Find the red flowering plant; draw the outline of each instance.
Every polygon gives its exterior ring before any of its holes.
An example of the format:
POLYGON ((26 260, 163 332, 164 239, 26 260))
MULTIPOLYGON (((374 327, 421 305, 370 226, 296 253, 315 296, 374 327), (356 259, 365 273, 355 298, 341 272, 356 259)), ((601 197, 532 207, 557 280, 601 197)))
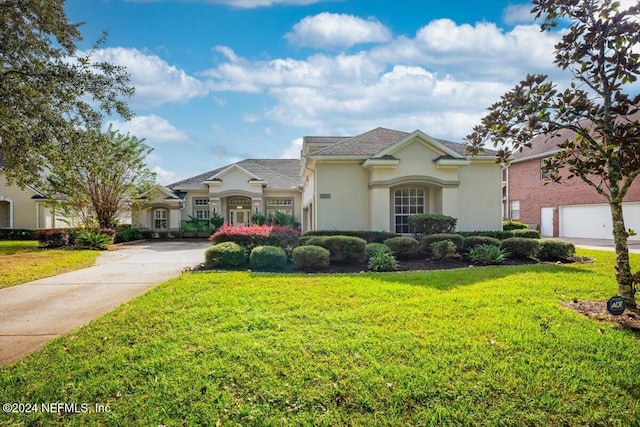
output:
POLYGON ((39 242, 41 247, 52 248, 62 247, 68 245, 69 241, 69 235, 66 229, 43 229, 36 231, 36 238, 39 242))
POLYGON ((241 226, 232 226, 226 223, 208 239, 215 244, 231 241, 250 250, 257 246, 277 246, 285 248, 298 246, 299 232, 291 227, 261 225, 241 226))

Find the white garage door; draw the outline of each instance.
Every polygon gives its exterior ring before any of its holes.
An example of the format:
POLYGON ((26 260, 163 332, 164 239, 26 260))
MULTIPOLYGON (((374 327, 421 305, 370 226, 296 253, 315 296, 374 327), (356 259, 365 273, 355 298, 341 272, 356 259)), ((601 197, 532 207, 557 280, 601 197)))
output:
MULTIPOLYGON (((560 226, 560 236, 565 237, 607 239, 612 239, 612 224, 610 208, 608 204, 598 204, 594 205, 576 205, 560 206, 559 216, 560 226)), ((640 203, 634 202, 623 204, 623 211, 625 222, 625 226, 634 230, 640 234, 640 203)), ((630 238, 632 240, 640 240, 640 236, 637 235, 630 238)))

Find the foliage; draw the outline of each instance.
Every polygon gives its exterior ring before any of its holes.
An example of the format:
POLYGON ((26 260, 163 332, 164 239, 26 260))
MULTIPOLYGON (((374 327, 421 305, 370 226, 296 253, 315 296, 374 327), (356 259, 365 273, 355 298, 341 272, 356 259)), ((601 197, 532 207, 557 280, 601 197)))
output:
POLYGON ((502 240, 513 237, 519 237, 539 239, 541 237, 539 230, 527 229, 516 229, 514 230, 496 231, 492 230, 470 231, 463 231, 456 233, 465 237, 476 236, 483 236, 496 238, 502 240))
POLYGON ((129 225, 118 225, 116 236, 114 238, 114 243, 119 243, 133 241, 142 239, 142 234, 141 230, 137 227, 129 225))
POLYGON ((248 226, 239 226, 235 227, 227 224, 216 231, 209 239, 214 243, 219 243, 231 241, 250 249, 257 246, 271 246, 292 247, 298 246, 299 232, 293 228, 277 226, 269 226, 265 225, 261 226, 254 225, 248 226))
POLYGON ((544 75, 529 75, 489 108, 489 112, 467 137, 470 152, 475 155, 483 150, 486 142, 502 147, 498 153, 499 160, 506 161, 515 152, 530 146, 535 136, 558 147, 543 167, 552 181, 557 182, 578 178, 607 200, 610 206, 617 257, 616 272, 619 293, 631 308, 636 306, 634 283, 629 262, 628 241, 629 234, 624 222, 622 203, 632 183, 640 174, 640 94, 636 88, 640 70, 640 2, 630 2, 623 8, 618 1, 586 0, 580 1, 558 0, 533 0, 533 13, 543 21, 541 28, 545 31, 556 26, 560 22, 570 22, 570 27, 556 46, 555 65, 573 74, 571 86, 562 91, 544 75))
POLYGON ((517 237, 533 239, 540 239, 541 235, 539 230, 527 229, 516 229, 510 231, 513 233, 513 237, 517 237))
POLYGON ((394 237, 384 241, 384 245, 390 248, 394 255, 399 259, 404 260, 416 258, 418 255, 418 241, 410 237, 394 237))
POLYGON ((503 240, 501 243, 501 247, 509 253, 512 258, 524 259, 536 257, 540 248, 540 240, 520 237, 514 237, 503 240))
POLYGON ((454 257, 458 255, 457 247, 453 241, 449 240, 440 240, 432 243, 430 247, 431 258, 438 260, 442 260, 454 257))
POLYGON ((457 219, 450 216, 434 214, 421 214, 417 215, 410 215, 408 219, 411 231, 416 235, 442 234, 447 233, 453 233, 457 223, 457 219))
POLYGON ((253 214, 251 218, 251 223, 255 225, 259 225, 260 226, 265 224, 266 222, 266 216, 261 214, 253 214))
POLYGON ((297 269, 307 272, 312 272, 319 271, 328 267, 330 263, 330 252, 323 247, 310 245, 295 247, 292 252, 292 260, 297 269))
POLYGON ((459 234, 442 233, 440 234, 436 234, 426 235, 421 238, 419 242, 419 251, 423 254, 428 257, 432 256, 431 249, 431 245, 435 242, 448 240, 453 242, 456 246, 458 252, 462 250, 463 244, 463 236, 459 234))
POLYGON ((368 270, 376 272, 387 272, 394 271, 398 269, 398 264, 395 257, 393 253, 389 252, 382 248, 379 247, 374 249, 369 257, 368 262, 368 270))
POLYGON ((507 231, 512 230, 524 229, 528 229, 528 225, 519 221, 515 220, 503 220, 502 225, 503 223, 503 230, 507 231))
POLYGON ((342 263, 361 262, 365 259, 365 252, 366 240, 357 237, 347 236, 316 236, 307 240, 305 244, 324 247, 326 249, 330 251, 330 262, 342 263))
POLYGON ((300 225, 293 216, 282 212, 275 212, 271 219, 271 225, 275 226, 288 227, 295 229, 299 229, 300 225))
POLYGON ((246 249, 242 246, 230 241, 213 245, 205 251, 205 263, 207 267, 236 267, 245 264, 247 260, 247 256, 246 249))
POLYGON ((129 77, 124 68, 105 62, 96 62, 92 57, 97 47, 104 42, 106 34, 86 53, 78 52, 77 45, 82 39, 78 24, 70 23, 65 13, 63 0, 36 1, 6 0, 0 3, 0 110, 0 149, 7 164, 4 170, 10 181, 16 181, 22 185, 40 185, 45 172, 60 164, 59 149, 63 146, 76 144, 76 136, 80 129, 100 127, 104 116, 112 116, 114 112, 126 118, 133 116, 123 100, 133 94, 134 90, 129 84, 129 77))
POLYGON ((199 219, 189 214, 188 218, 183 227, 183 231, 187 232, 191 232, 208 231, 210 222, 205 219, 199 219))
POLYGON ((469 251, 469 257, 474 264, 489 265, 496 264, 500 264, 506 260, 508 256, 506 250, 499 247, 491 244, 485 244, 476 246, 469 251))
POLYGON ((381 243, 388 238, 397 237, 398 235, 394 233, 383 231, 354 230, 353 230, 315 230, 302 233, 302 237, 305 238, 311 236, 335 236, 339 235, 346 236, 358 237, 365 240, 368 243, 381 243))
POLYGON ((272 271, 279 270, 285 267, 287 263, 287 254, 281 247, 271 246, 257 246, 251 252, 249 258, 251 268, 258 270, 265 270, 272 271))
POLYGON ((224 217, 223 217, 219 214, 217 212, 213 212, 212 214, 211 212, 210 222, 212 229, 213 233, 214 232, 221 228, 224 224, 224 217))
POLYGON ((369 259, 373 253, 374 252, 380 250, 391 253, 391 249, 389 247, 382 243, 368 243, 365 247, 365 254, 367 259, 369 259))
POLYGON ((110 129, 102 133, 99 129, 75 132, 77 136, 72 144, 65 145, 60 148, 60 159, 51 169, 44 189, 52 198, 55 194, 57 199, 64 199, 61 203, 63 207, 85 219, 94 218, 101 227, 116 226, 119 215, 131 209, 132 200, 140 200, 141 195, 153 185, 156 175, 148 169, 146 163, 146 156, 151 152, 151 148, 144 144, 142 140, 128 134, 124 135, 110 129))
POLYGON ((495 246, 500 247, 501 243, 499 239, 491 237, 485 236, 470 236, 463 239, 463 251, 469 251, 475 247, 481 245, 491 245, 495 246))
POLYGON ((548 261, 563 261, 568 259, 575 255, 575 247, 573 243, 559 239, 549 239, 540 239, 540 246, 537 257, 541 260, 548 261))
POLYGON ((69 242, 69 235, 67 231, 63 229, 43 229, 36 231, 36 238, 39 242, 41 247, 52 248, 57 248, 67 246, 69 242))
POLYGON ((108 246, 113 243, 113 238, 109 234, 98 232, 86 231, 76 236, 75 243, 78 247, 82 248, 100 250, 106 250, 108 246))
POLYGON ((36 231, 38 230, 32 229, 0 229, 0 240, 36 240, 36 231))

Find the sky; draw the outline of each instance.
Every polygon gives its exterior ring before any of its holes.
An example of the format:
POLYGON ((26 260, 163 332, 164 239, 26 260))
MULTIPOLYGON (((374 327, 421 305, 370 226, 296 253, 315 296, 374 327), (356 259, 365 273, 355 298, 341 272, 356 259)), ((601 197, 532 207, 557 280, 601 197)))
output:
POLYGON ((137 93, 128 102, 136 116, 126 123, 121 117, 110 117, 105 124, 144 139, 154 150, 146 160, 163 186, 247 158, 298 158, 303 136, 352 136, 380 126, 410 132, 418 129, 434 137, 461 142, 486 112, 488 107, 529 73, 548 73, 554 81, 567 83, 569 77, 553 66, 553 50, 561 32, 541 32, 529 12, 531 4, 514 0, 391 0, 67 0, 64 7, 71 22, 84 22, 79 50, 88 51, 104 31, 108 32, 107 40, 94 51, 93 57, 126 67, 137 93))

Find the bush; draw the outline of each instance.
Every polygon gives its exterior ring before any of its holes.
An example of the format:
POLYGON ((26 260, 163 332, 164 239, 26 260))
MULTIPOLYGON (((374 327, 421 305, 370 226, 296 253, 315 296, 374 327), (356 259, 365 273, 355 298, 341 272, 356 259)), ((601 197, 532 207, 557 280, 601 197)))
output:
POLYGON ((428 214, 422 214, 418 215, 411 215, 408 219, 411 231, 416 235, 425 235, 436 234, 451 233, 455 230, 457 219, 446 215, 428 214))
POLYGON ((391 249, 389 247, 382 243, 370 243, 366 245, 365 250, 365 254, 367 259, 369 259, 375 251, 380 250, 390 253, 391 253, 391 249))
POLYGON ((214 232, 221 228, 224 224, 224 219, 221 215, 216 212, 212 213, 210 218, 209 221, 211 225, 212 231, 214 232))
POLYGON ((440 241, 449 240, 453 242, 456 246, 458 252, 462 251, 463 243, 463 239, 462 235, 458 234, 448 234, 444 233, 442 234, 434 234, 423 236, 419 243, 419 249, 420 253, 428 257, 432 257, 431 248, 432 243, 440 241))
POLYGON ((249 259, 250 266, 254 269, 259 270, 279 270, 286 266, 287 262, 287 256, 285 251, 281 247, 271 246, 258 246, 253 249, 250 254, 249 259))
POLYGON ((330 261, 338 263, 361 262, 365 259, 365 252, 366 240, 357 237, 345 236, 319 236, 308 239, 306 243, 308 245, 321 246, 330 251, 330 261))
POLYGON ((260 226, 265 224, 266 222, 266 218, 264 215, 260 214, 254 214, 253 216, 252 214, 251 220, 252 224, 258 225, 260 226))
POLYGON ((390 248, 392 252, 396 257, 398 259, 410 259, 418 257, 418 242, 416 239, 409 237, 394 237, 384 241, 384 245, 390 248))
POLYGON ((526 238, 533 239, 540 239, 541 235, 539 230, 527 229, 515 229, 517 230, 512 230, 513 236, 516 237, 526 238))
POLYGON ((482 245, 492 245, 497 247, 501 247, 501 241, 496 238, 485 236, 470 236, 464 238, 463 243, 463 249, 466 253, 477 246, 482 245))
POLYGON ((371 271, 377 272, 394 271, 398 269, 398 265, 396 259, 392 253, 386 251, 382 248, 376 248, 373 252, 369 259, 368 264, 368 270, 371 271))
POLYGON ((0 240, 37 240, 36 235, 37 230, 33 229, 0 229, 0 240))
POLYGON ((310 272, 314 271, 318 271, 328 267, 330 263, 330 252, 326 249, 319 246, 308 245, 306 246, 300 246, 293 249, 292 254, 292 260, 297 269, 310 272))
POLYGON ((540 247, 538 253, 538 259, 546 261, 561 261, 566 260, 575 255, 575 248, 573 243, 558 239, 542 239, 540 242, 540 247))
POLYGON ((490 265, 491 264, 500 264, 507 259, 508 255, 505 250, 493 245, 488 244, 477 246, 470 250, 469 255, 470 258, 474 264, 490 265))
POLYGON ((459 232, 457 233, 465 237, 476 236, 483 236, 496 238, 502 240, 513 237, 518 237, 533 238, 540 239, 540 233, 538 230, 524 229, 517 230, 495 231, 487 230, 477 231, 459 232))
POLYGON ((349 236, 362 238, 368 243, 381 243, 385 240, 394 237, 398 237, 398 235, 394 233, 383 231, 349 230, 314 230, 312 231, 308 231, 302 234, 301 239, 306 240, 311 236, 349 236))
POLYGON ((119 243, 133 241, 142 239, 142 233, 140 229, 136 227, 130 226, 119 226, 116 235, 114 239, 114 243, 119 243))
POLYGON ((528 225, 516 220, 503 220, 502 225, 503 223, 503 230, 506 231, 521 229, 528 229, 528 225))
POLYGON ((430 250, 433 259, 442 260, 453 257, 458 255, 457 247, 456 247, 455 243, 450 240, 444 240, 440 241, 434 242, 431 245, 430 250))
POLYGON ((79 234, 75 239, 75 243, 78 247, 85 248, 100 250, 106 250, 108 246, 113 243, 113 239, 110 234, 90 231, 86 231, 79 234))
POLYGON ((512 258, 525 259, 534 257, 537 255, 540 248, 540 241, 536 239, 517 237, 514 237, 503 240, 501 243, 501 247, 509 253, 512 258))
POLYGON ((232 242, 245 247, 250 250, 255 247, 260 246, 278 246, 285 247, 290 246, 292 247, 298 245, 299 236, 299 232, 293 228, 278 226, 262 226, 254 225, 246 227, 242 226, 233 227, 229 225, 225 225, 213 234, 209 239, 215 244, 226 242, 232 242))
POLYGON ((233 267, 240 266, 246 263, 247 257, 245 248, 233 242, 225 242, 216 244, 209 248, 205 252, 205 264, 209 267, 233 267))
POLYGON ((276 212, 271 219, 271 225, 278 226, 286 227, 290 227, 295 229, 299 229, 300 225, 293 216, 282 212, 276 212))
POLYGON ((36 238, 39 242, 42 247, 50 248, 54 248, 63 247, 69 244, 69 235, 66 230, 62 229, 45 229, 36 231, 36 238))

